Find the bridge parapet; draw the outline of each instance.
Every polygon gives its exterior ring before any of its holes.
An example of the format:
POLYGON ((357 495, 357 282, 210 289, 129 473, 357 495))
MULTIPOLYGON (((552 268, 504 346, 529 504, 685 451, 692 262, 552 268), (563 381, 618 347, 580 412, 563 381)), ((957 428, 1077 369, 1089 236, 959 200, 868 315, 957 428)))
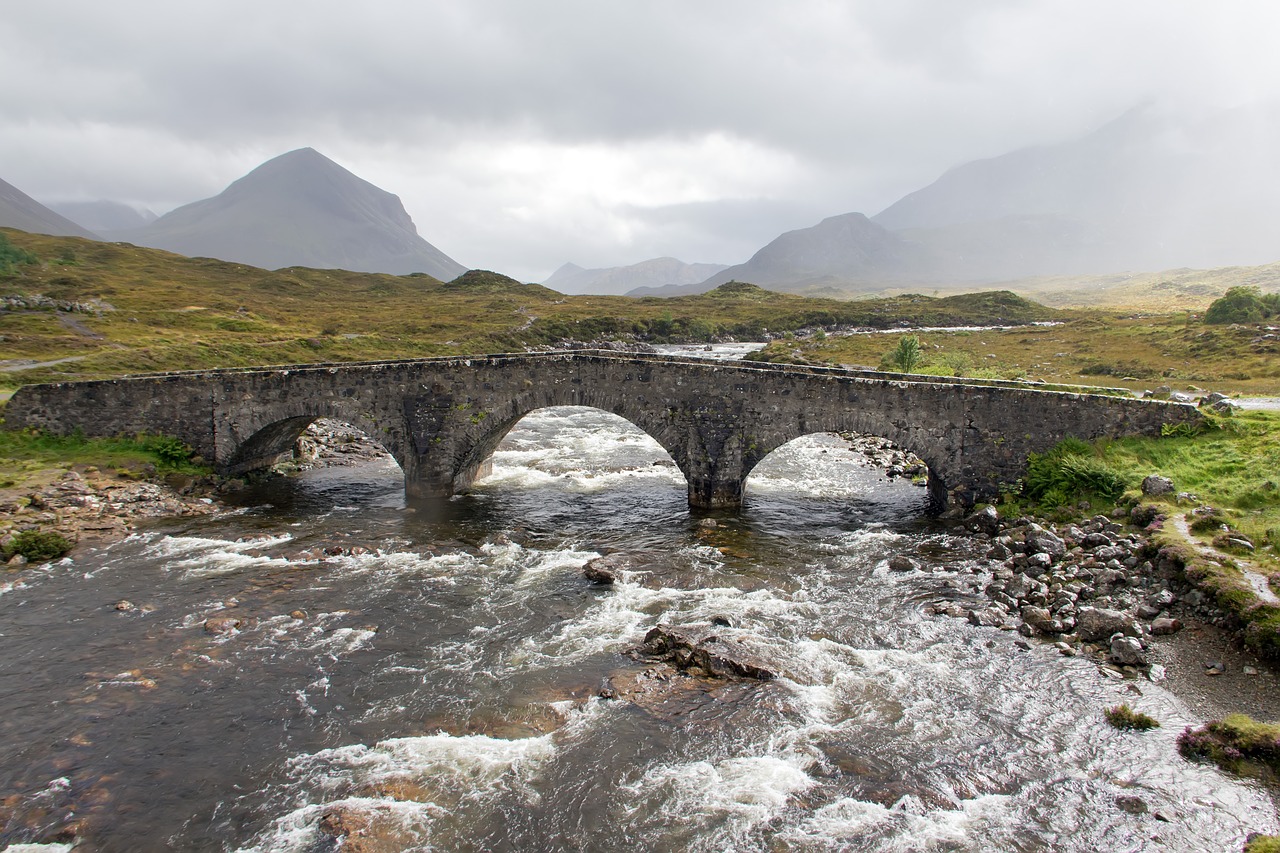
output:
POLYGON ((270 465, 312 419, 329 416, 356 425, 385 446, 402 466, 409 494, 446 496, 469 488, 482 464, 510 428, 530 411, 559 404, 591 406, 625 417, 658 440, 686 476, 691 505, 707 507, 739 505, 746 476, 765 455, 790 440, 814 432, 860 432, 885 437, 919 455, 929 467, 930 493, 935 505, 967 505, 993 497, 1023 474, 1027 457, 1070 435, 1088 439, 1106 435, 1159 434, 1163 425, 1198 420, 1192 406, 1039 389, 1019 383, 949 381, 945 379, 825 367, 725 361, 603 351, 566 351, 354 363, 316 364, 156 374, 108 380, 25 386, 8 403, 5 422, 9 428, 36 427, 61 435, 79 429, 90 435, 155 433, 178 436, 226 473, 270 465))

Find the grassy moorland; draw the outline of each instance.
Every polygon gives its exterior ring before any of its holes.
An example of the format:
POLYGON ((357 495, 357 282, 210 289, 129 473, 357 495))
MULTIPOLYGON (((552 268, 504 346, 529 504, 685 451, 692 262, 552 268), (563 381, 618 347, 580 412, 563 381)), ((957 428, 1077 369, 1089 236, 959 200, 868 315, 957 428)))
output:
POLYGON ((0 386, 161 370, 505 352, 573 340, 707 341, 718 335, 751 341, 772 332, 819 326, 1026 322, 1056 318, 1058 312, 1005 293, 971 294, 940 298, 909 296, 854 302, 775 293, 733 282, 706 294, 678 299, 571 296, 488 272, 474 271, 446 284, 424 275, 395 276, 300 268, 271 271, 133 246, 0 230, 0 236, 26 258, 0 268, 0 297, 24 297, 0 313, 0 369, 0 386), (18 370, 22 361, 54 364, 18 370), (36 304, 37 294, 52 302, 36 304))
MULTIPOLYGON (((1054 383, 1100 385, 1141 390, 1167 385, 1176 390, 1209 389, 1232 393, 1271 395, 1280 393, 1280 338, 1263 325, 1205 325, 1196 314, 1186 313, 1165 314, 1078 310, 1060 313, 1060 324, 991 330, 918 332, 923 361, 917 372, 984 378, 1024 378, 1054 383)), ((765 352, 766 358, 878 367, 903 333, 890 334, 819 335, 773 342, 765 352)))

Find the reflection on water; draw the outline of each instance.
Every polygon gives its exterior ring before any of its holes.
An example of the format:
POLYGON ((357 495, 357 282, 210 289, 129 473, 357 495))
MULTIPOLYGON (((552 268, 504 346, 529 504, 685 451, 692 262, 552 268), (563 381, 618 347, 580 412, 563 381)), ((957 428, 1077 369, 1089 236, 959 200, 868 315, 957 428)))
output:
POLYGON ((1016 635, 922 615, 921 604, 982 586, 984 567, 975 546, 923 517, 924 491, 867 468, 835 437, 804 438, 778 451, 753 473, 741 514, 717 513, 712 528, 688 511, 684 479, 657 445, 608 414, 557 408, 526 418, 498 450, 493 474, 439 513, 405 503, 394 463, 313 471, 257 489, 235 515, 172 522, 93 554, 28 573, 0 597, 0 658, 1 841, 49 840, 74 828, 93 850, 321 850, 347 831, 385 849, 498 850, 1238 850, 1247 831, 1277 829, 1269 803, 1257 790, 1177 757, 1172 739, 1191 718, 1178 702, 1152 684, 1105 681, 1091 665, 1042 647, 1021 648, 1016 635), (627 655, 653 624, 716 621, 724 639, 758 648, 781 675, 770 682, 711 682, 677 676, 627 655), (1100 710, 1123 700, 1163 719, 1164 728, 1139 735, 1109 729, 1100 710), (626 555, 626 568, 612 588, 595 586, 580 575, 585 561, 608 552, 626 555), (646 686, 619 700, 598 698, 606 678, 646 686), (890 574, 884 561, 907 550, 927 569, 890 574), (1118 808, 1120 796, 1141 797, 1145 814, 1118 808))

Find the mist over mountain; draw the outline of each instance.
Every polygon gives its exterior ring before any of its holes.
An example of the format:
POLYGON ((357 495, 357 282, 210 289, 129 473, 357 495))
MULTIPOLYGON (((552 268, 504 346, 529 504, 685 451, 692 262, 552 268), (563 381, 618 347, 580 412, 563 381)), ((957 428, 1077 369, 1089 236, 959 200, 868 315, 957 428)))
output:
POLYGON ((48 203, 47 207, 70 220, 93 232, 104 235, 110 232, 144 227, 158 217, 150 210, 136 208, 119 202, 100 200, 101 201, 48 203))
POLYGON ((1024 149, 954 167, 928 186, 907 195, 869 220, 858 212, 831 217, 813 227, 785 233, 758 251, 750 260, 714 275, 700 285, 704 290, 734 278, 780 289, 812 291, 823 286, 853 292, 909 283, 988 283, 1031 276, 1268 263, 1280 257, 1280 146, 1280 108, 1234 110, 1195 120, 1150 109, 1136 109, 1085 137, 1061 144, 1024 149))
POLYGON ((302 148, 271 159, 235 182, 217 196, 180 207, 139 229, 111 233, 110 237, 192 256, 206 256, 270 269, 298 266, 396 274, 422 272, 447 282, 467 270, 421 237, 398 197, 362 179, 310 148, 302 148))
POLYGON ((75 236, 96 239, 98 236, 42 204, 7 182, 0 180, 0 227, 9 227, 29 232, 60 236, 75 236))
POLYGON ((696 284, 724 269, 726 265, 705 263, 686 263, 670 256, 621 267, 586 269, 571 263, 565 263, 542 284, 565 294, 621 295, 639 288, 659 288, 672 285, 687 285, 696 284))

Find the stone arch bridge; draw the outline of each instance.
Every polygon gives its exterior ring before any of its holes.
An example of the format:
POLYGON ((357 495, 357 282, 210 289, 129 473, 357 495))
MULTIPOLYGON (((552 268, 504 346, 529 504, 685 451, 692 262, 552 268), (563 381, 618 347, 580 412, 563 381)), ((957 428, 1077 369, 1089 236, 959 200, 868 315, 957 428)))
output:
POLYGON ((790 440, 815 432, 857 432, 886 438, 918 455, 928 465, 930 498, 936 510, 989 499, 1023 475, 1028 453, 1042 451, 1064 438, 1159 434, 1163 425, 1195 421, 1200 416, 1189 406, 1097 395, 1042 391, 1023 383, 962 381, 848 370, 591 351, 561 352, 185 372, 22 387, 4 409, 7 428, 35 427, 63 435, 79 429, 89 436, 147 433, 177 436, 226 474, 272 465, 314 418, 329 417, 352 424, 383 445, 400 464, 409 496, 447 496, 466 490, 505 434, 525 415, 544 406, 592 406, 625 418, 656 439, 686 476, 690 505, 705 508, 739 506, 746 477, 767 454, 790 440))

